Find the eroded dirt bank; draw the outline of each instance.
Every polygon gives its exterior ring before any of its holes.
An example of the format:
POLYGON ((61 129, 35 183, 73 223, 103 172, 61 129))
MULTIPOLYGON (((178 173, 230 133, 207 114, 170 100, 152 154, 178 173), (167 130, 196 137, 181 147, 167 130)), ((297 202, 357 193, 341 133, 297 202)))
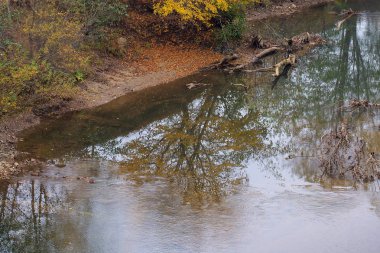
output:
POLYGON ((273 17, 282 16, 288 16, 301 11, 306 8, 322 6, 330 2, 334 2, 334 0, 281 0, 273 0, 270 2, 274 3, 271 6, 257 9, 253 9, 249 11, 248 16, 248 21, 261 20, 273 17))
POLYGON ((79 110, 94 107, 108 102, 125 94, 172 81, 195 72, 199 69, 220 60, 222 55, 209 49, 205 49, 193 46, 185 46, 159 45, 153 47, 140 49, 140 60, 132 62, 114 61, 108 64, 108 69, 99 72, 94 79, 87 81, 81 85, 80 89, 76 96, 70 101, 58 101, 51 104, 41 105, 38 109, 30 110, 14 116, 10 116, 1 120, 0 125, 0 179, 6 179, 13 175, 17 174, 31 166, 41 163, 34 159, 27 154, 22 154, 16 151, 15 147, 17 142, 17 133, 27 128, 39 123, 42 118, 47 117, 56 117, 66 112, 79 110))
MULTIPOLYGON (((0 122, 0 179, 8 179, 12 176, 18 174, 32 166, 43 166, 43 162, 37 160, 26 153, 20 153, 16 151, 15 147, 18 140, 16 136, 22 130, 32 126, 38 124, 43 117, 56 117, 66 112, 94 107, 108 102, 116 98, 132 92, 164 83, 192 74, 200 69, 220 60, 224 56, 211 50, 192 45, 156 45, 138 47, 139 53, 139 59, 131 62, 113 60, 107 64, 108 68, 98 72, 96 77, 82 84, 74 98, 70 101, 61 101, 47 105, 43 105, 37 110, 29 110, 17 115, 5 117, 0 122)), ((325 4, 334 0, 294 0, 278 1, 274 0, 270 7, 249 10, 248 21, 261 20, 275 16, 290 15, 305 8, 325 4)), ((239 52, 245 49, 240 47, 239 52)))

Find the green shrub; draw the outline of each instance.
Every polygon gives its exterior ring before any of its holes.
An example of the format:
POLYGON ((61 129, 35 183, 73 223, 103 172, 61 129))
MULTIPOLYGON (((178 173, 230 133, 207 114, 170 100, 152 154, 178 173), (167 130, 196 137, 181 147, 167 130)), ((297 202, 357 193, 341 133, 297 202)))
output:
POLYGON ((219 28, 216 31, 216 40, 218 44, 218 48, 223 51, 232 47, 241 40, 246 29, 246 19, 244 6, 237 4, 231 7, 228 11, 224 13, 218 21, 219 28))

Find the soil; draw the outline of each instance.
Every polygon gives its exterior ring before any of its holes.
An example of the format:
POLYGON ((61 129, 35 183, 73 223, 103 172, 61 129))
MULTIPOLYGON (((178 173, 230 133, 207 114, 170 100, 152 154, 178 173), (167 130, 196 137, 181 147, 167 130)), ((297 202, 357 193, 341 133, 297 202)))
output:
POLYGON ((301 11, 306 8, 322 6, 326 4, 335 1, 333 0, 271 0, 271 5, 266 7, 262 7, 254 8, 250 10, 247 16, 248 21, 262 20, 273 17, 282 16, 288 16, 301 11))
MULTIPOLYGON (((6 180, 28 170, 28 168, 42 166, 45 162, 34 159, 27 153, 17 152, 15 147, 18 140, 16 136, 22 130, 37 124, 45 117, 56 117, 66 112, 94 107, 108 102, 116 98, 135 91, 165 83, 189 75, 222 59, 223 55, 203 46, 198 46, 191 43, 187 44, 175 43, 164 45, 160 42, 150 43, 134 45, 134 50, 138 53, 138 57, 121 60, 108 60, 107 69, 100 70, 93 79, 82 84, 79 91, 72 100, 68 101, 59 100, 53 101, 17 115, 8 116, 0 120, 0 180, 6 180)), ((273 5, 254 9, 249 11, 248 20, 262 20, 273 16, 290 15, 304 8, 328 3, 334 0, 272 0, 273 5)))

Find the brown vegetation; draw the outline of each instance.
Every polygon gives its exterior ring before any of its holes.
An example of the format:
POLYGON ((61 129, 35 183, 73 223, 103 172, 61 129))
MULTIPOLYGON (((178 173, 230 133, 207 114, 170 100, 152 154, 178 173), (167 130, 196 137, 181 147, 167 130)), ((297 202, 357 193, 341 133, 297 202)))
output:
POLYGON ((321 142, 319 155, 320 165, 323 172, 322 177, 351 179, 357 182, 371 182, 377 179, 380 179, 380 161, 375 158, 375 154, 369 151, 366 146, 366 142, 362 139, 355 136, 349 131, 347 121, 343 121, 337 129, 325 135, 321 138, 321 142))

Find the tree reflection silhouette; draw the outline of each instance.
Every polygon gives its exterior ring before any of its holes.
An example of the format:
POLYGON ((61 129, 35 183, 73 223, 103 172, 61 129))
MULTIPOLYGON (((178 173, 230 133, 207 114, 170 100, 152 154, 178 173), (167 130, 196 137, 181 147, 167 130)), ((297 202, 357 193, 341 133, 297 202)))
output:
POLYGON ((359 109, 352 113, 343 111, 343 104, 352 99, 368 100, 377 104, 380 100, 378 90, 380 77, 380 73, 378 69, 380 58, 379 16, 371 13, 363 13, 345 22, 340 30, 332 27, 325 31, 325 36, 331 41, 328 45, 314 49, 308 57, 300 58, 296 68, 292 72, 290 80, 282 80, 273 91, 262 85, 267 82, 264 75, 260 73, 256 74, 255 78, 248 76, 235 83, 242 83, 249 88, 246 97, 248 107, 258 109, 267 120, 268 138, 280 142, 274 144, 276 152, 292 154, 304 157, 296 158, 291 166, 295 174, 305 178, 309 181, 319 180, 320 170, 314 158, 309 158, 314 156, 321 138, 326 132, 336 129, 343 118, 349 118, 350 129, 359 133, 366 128, 377 129, 375 119, 378 112, 370 112, 372 116, 367 112, 359 109))
POLYGON ((183 195, 183 200, 187 202, 201 202, 207 199, 219 200, 221 196, 232 190, 233 186, 240 185, 248 180, 243 169, 245 161, 254 155, 254 151, 263 147, 262 139, 264 132, 263 128, 259 121, 259 115, 257 111, 247 110, 240 94, 233 90, 225 90, 220 95, 214 88, 205 91, 202 97, 182 106, 181 112, 166 119, 152 124, 138 133, 138 137, 127 143, 120 151, 124 155, 126 160, 120 164, 121 170, 127 172, 127 178, 139 184, 158 176, 167 179, 171 182, 178 184, 183 195))
POLYGON ((0 251, 5 252, 18 252, 22 249, 28 249, 29 252, 47 252, 49 248, 47 241, 49 234, 46 230, 50 222, 50 216, 57 203, 61 201, 55 195, 49 196, 44 185, 31 181, 30 185, 18 183, 8 185, 3 183, 1 186, 1 191, 0 195, 2 200, 0 210, 0 251))

